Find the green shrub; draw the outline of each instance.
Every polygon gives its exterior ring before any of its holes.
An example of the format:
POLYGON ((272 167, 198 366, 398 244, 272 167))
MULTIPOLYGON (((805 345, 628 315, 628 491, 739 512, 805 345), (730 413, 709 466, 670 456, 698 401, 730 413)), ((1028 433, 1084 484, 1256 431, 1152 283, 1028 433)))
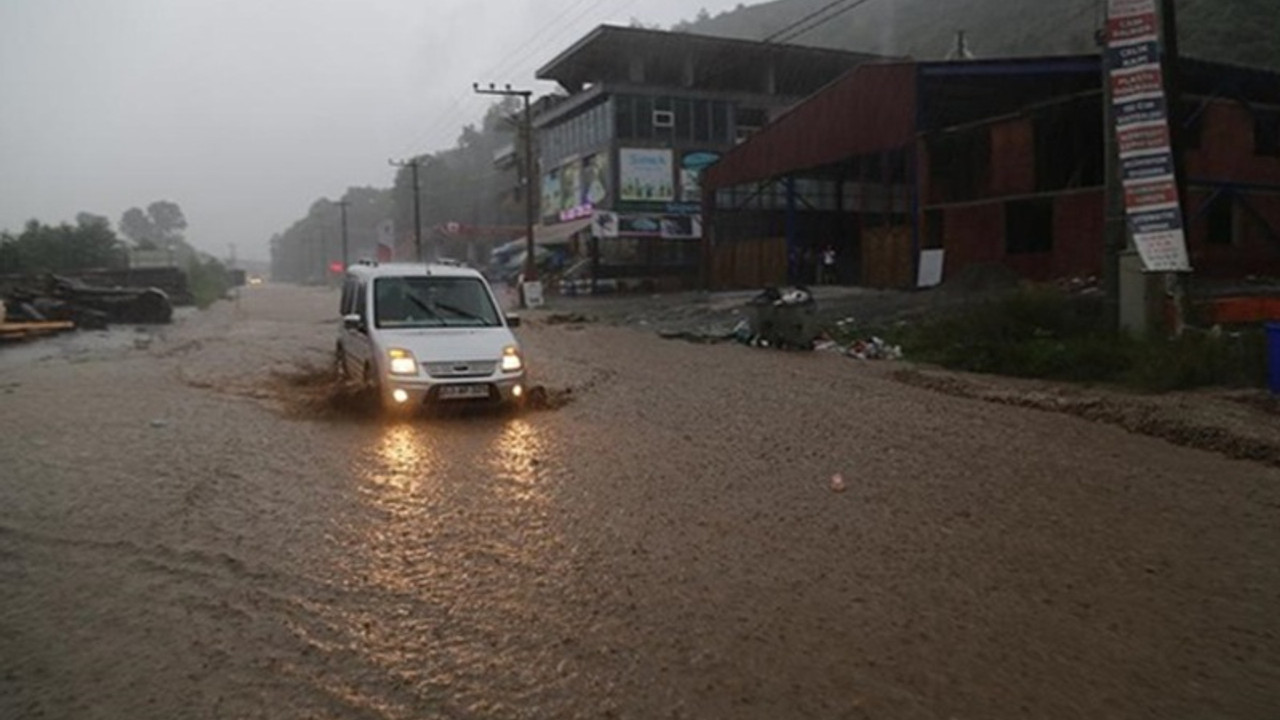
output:
POLYGON ((225 297, 231 286, 230 275, 223 264, 215 259, 201 260, 197 258, 192 260, 188 268, 188 278, 190 290, 197 306, 201 309, 206 309, 215 302, 225 297))
POLYGON ((1253 387, 1265 383, 1265 338, 1259 329, 1230 333, 1188 330, 1181 338, 1138 340, 1107 330, 1104 304, 1100 297, 1076 297, 1051 288, 1023 288, 1000 299, 967 306, 927 319, 892 335, 893 342, 901 343, 909 357, 963 371, 1077 382, 1117 382, 1153 393, 1207 386, 1253 387))

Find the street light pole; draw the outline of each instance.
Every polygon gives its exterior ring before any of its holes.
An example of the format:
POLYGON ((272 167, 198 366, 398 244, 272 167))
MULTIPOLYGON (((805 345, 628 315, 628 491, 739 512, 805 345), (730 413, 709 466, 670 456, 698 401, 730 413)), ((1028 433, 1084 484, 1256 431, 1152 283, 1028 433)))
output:
POLYGON ((472 88, 478 94, 521 98, 523 102, 522 127, 522 138, 524 149, 524 191, 526 202, 526 257, 524 278, 525 282, 535 282, 537 278, 534 231, 536 219, 536 207, 534 195, 534 167, 531 104, 532 90, 515 90, 509 84, 499 89, 492 83, 486 88, 481 88, 478 82, 472 88))
POLYGON ((423 253, 419 175, 419 167, 422 159, 416 157, 408 161, 402 161, 388 160, 389 164, 396 167, 410 167, 412 172, 414 220, 414 229, 416 261, 423 262, 423 253))
POLYGON ((340 208, 341 214, 341 232, 342 254, 342 262, 344 270, 350 265, 349 258, 348 230, 347 215, 347 208, 350 203, 345 200, 341 200, 334 203, 340 208))

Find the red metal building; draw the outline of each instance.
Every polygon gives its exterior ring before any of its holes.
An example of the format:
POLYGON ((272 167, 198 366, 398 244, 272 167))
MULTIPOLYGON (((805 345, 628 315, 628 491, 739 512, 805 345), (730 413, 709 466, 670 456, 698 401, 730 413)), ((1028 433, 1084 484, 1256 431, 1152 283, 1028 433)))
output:
MULTIPOLYGON (((879 287, 913 287, 921 283, 920 268, 942 258, 942 280, 974 264, 1003 264, 1030 279, 1095 276, 1103 272, 1104 116, 1098 56, 932 63, 896 62, 860 66, 801 104, 730 153, 708 171, 704 187, 706 280, 715 288, 813 280, 814 259, 827 247, 837 250, 841 282, 879 287)), ((1250 275, 1280 276, 1280 74, 1187 59, 1182 66, 1183 96, 1173 115, 1184 128, 1188 182, 1189 249, 1197 275, 1208 278, 1234 278, 1250 275)))

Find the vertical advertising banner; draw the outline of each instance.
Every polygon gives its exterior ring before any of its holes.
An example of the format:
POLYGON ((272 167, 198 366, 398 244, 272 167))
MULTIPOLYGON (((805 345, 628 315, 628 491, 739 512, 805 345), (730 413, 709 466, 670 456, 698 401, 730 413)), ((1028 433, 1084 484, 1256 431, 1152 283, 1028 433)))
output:
POLYGON ((1168 106, 1161 63, 1160 23, 1155 0, 1109 0, 1107 61, 1125 196, 1125 207, 1133 240, 1147 272, 1190 272, 1183 214, 1177 190, 1168 106))

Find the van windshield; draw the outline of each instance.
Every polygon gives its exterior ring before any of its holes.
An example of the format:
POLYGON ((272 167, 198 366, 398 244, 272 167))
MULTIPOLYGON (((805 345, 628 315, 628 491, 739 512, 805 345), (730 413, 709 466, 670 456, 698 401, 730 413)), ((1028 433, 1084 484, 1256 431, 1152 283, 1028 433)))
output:
POLYGON ((377 328, 468 327, 496 327, 502 324, 499 314, 483 282, 475 278, 413 276, 381 278, 374 280, 375 320, 377 328))

